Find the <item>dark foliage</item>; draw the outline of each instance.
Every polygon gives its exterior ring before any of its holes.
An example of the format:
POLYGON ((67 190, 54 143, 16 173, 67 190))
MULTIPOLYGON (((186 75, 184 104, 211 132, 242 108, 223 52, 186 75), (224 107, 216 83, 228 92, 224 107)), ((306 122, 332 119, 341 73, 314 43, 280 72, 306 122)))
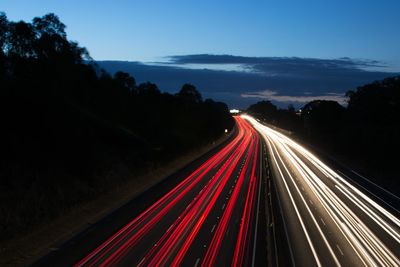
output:
POLYGON ((400 146, 399 135, 400 137, 400 76, 397 76, 374 82, 357 88, 357 90, 348 92, 349 101, 347 113, 346 138, 345 143, 360 155, 368 155, 372 164, 381 164, 390 165, 390 168, 395 168, 397 160, 395 156, 400 146))
POLYGON ((257 103, 250 106, 247 110, 250 113, 262 119, 266 122, 281 128, 292 131, 296 130, 300 128, 301 124, 297 115, 292 105, 289 105, 288 109, 279 109, 273 104, 269 101, 261 101, 257 103))
POLYGON ((336 102, 319 100, 308 103, 296 114, 293 109, 279 110, 268 101, 259 102, 249 107, 247 111, 271 124, 293 132, 297 136, 315 146, 323 148, 327 152, 353 159, 359 164, 378 174, 386 174, 388 180, 386 184, 396 186, 398 191, 400 182, 391 179, 397 176, 397 157, 395 156, 400 148, 400 143, 399 139, 400 133, 400 76, 398 76, 367 84, 347 93, 349 100, 347 109, 341 106, 336 102))
POLYGON ((32 23, 8 21, 5 13, 0 13, 0 119, 1 123, 0 148, 0 239, 9 237, 18 232, 25 231, 33 225, 59 215, 72 206, 105 192, 114 186, 149 170, 161 163, 172 159, 182 152, 186 152, 214 140, 223 134, 224 129, 233 127, 233 121, 225 104, 202 99, 200 94, 193 85, 184 85, 179 93, 175 95, 160 92, 155 84, 148 82, 137 85, 135 79, 126 73, 117 71, 113 77, 93 64, 86 49, 68 40, 64 25, 55 14, 48 14, 42 17, 34 18, 32 23))

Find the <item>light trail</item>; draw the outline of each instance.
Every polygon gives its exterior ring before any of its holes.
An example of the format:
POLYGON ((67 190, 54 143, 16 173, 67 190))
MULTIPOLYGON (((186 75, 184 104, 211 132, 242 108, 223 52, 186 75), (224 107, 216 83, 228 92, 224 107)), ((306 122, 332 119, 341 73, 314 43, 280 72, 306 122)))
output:
MULTIPOLYGON (((329 167, 306 149, 286 136, 258 122, 250 116, 245 115, 241 116, 249 121, 263 137, 269 146, 272 166, 276 171, 274 178, 282 181, 283 187, 278 186, 278 194, 281 201, 285 201, 287 194, 296 212, 296 216, 300 223, 304 234, 313 253, 316 264, 320 266, 323 256, 325 261, 338 266, 352 264, 371 266, 400 266, 399 254, 400 250, 400 221, 397 215, 391 213, 354 185, 329 167), (339 248, 340 254, 336 255, 332 248, 337 246, 337 242, 349 248, 343 254, 339 248), (317 217, 323 218, 323 228, 317 224, 317 217), (313 207, 312 210, 305 199, 312 199, 313 207), (332 261, 328 260, 324 250, 328 250, 332 261), (305 219, 310 220, 314 223, 304 224, 305 219), (309 232, 319 233, 311 238, 309 232), (322 244, 316 247, 315 243, 322 244), (295 198, 301 200, 296 202, 295 198)), ((293 215, 284 214, 289 217, 293 215)), ((295 252, 297 248, 292 248, 295 252)))
POLYGON ((255 208, 255 201, 257 185, 257 176, 259 145, 259 135, 249 123, 239 117, 235 117, 238 133, 236 137, 227 145, 204 163, 175 187, 91 252, 73 266, 114 266, 118 265, 155 266, 181 266, 190 255, 189 251, 201 251, 197 247, 193 247, 193 243, 200 238, 201 232, 208 234, 203 257, 197 258, 193 261, 204 266, 218 266, 221 253, 227 253, 221 249, 231 246, 232 262, 233 267, 240 265, 244 257, 250 258, 254 254, 249 245, 253 237, 251 230, 255 208), (221 214, 221 219, 214 226, 212 231, 204 229, 206 221, 215 220, 209 215, 217 209, 221 214), (237 243, 226 243, 226 230, 228 226, 237 237, 237 243), (234 220, 233 215, 235 211, 240 211, 242 215, 242 220, 234 220), (155 243, 146 244, 149 237, 153 239, 155 243), (229 198, 224 195, 229 189, 229 198), (166 228, 160 232, 159 227, 166 228), (243 202, 238 199, 244 198, 243 202), (143 243, 146 249, 142 248, 143 243))

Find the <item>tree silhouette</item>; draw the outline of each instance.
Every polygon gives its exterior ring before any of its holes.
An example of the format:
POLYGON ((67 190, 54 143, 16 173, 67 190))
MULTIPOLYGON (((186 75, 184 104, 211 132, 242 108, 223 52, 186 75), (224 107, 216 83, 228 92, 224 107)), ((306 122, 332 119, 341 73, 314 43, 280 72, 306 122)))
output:
POLYGON ((57 35, 61 37, 63 39, 67 39, 67 35, 65 31, 66 26, 59 19, 55 14, 51 13, 50 13, 48 14, 47 14, 42 17, 35 17, 33 20, 33 26, 35 29, 39 38, 43 37, 45 35, 50 36, 57 35))
POLYGON ((7 40, 9 44, 6 46, 6 50, 9 56, 14 57, 20 57, 27 58, 35 56, 34 48, 35 38, 36 37, 34 29, 32 25, 25 22, 21 21, 19 22, 13 22, 9 23, 9 32, 7 40))
POLYGON ((65 31, 66 27, 54 13, 34 18, 32 23, 8 21, 5 13, 0 13, 0 119, 2 126, 0 133, 0 208, 0 239, 11 236, 47 219, 59 216, 62 211, 78 203, 95 197, 126 181, 152 169, 156 166, 172 160, 183 153, 212 141, 224 134, 224 129, 233 127, 233 120, 225 104, 209 100, 204 104, 200 94, 193 85, 184 85, 177 95, 162 93, 154 83, 147 82, 136 85, 135 78, 124 72, 117 72, 112 75, 98 68, 85 48, 69 40, 65 31))
POLYGON ((161 95, 161 93, 156 84, 149 82, 144 82, 146 83, 142 83, 137 86, 137 92, 139 96, 147 98, 155 98, 161 95))
POLYGON ((187 83, 183 85, 181 89, 177 94, 177 96, 185 101, 190 102, 197 103, 197 104, 202 102, 202 97, 200 93, 199 93, 194 85, 187 83))
POLYGON ((342 125, 343 116, 346 109, 335 101, 319 100, 314 100, 305 105, 302 109, 302 117, 304 124, 304 129, 307 134, 314 138, 324 138, 326 134, 330 135, 340 130, 342 125))
POLYGON ((136 86, 136 82, 134 78, 129 75, 128 73, 120 71, 119 71, 114 74, 114 78, 116 82, 120 84, 122 86, 130 90, 131 91, 135 90, 136 86))
POLYGON ((265 120, 270 123, 274 123, 277 119, 276 115, 277 111, 278 110, 276 106, 269 101, 265 100, 264 100, 250 106, 247 110, 254 114, 258 116, 260 116, 265 120))
POLYGON ((291 113, 295 113, 295 109, 293 105, 294 104, 289 104, 287 110, 291 113))
POLYGON ((8 27, 9 27, 7 17, 5 13, 4 12, 0 12, 0 53, 3 53, 4 47, 4 45, 6 41, 8 30, 9 32, 8 27))
POLYGON ((347 160, 360 166, 378 177, 377 182, 391 186, 400 190, 400 183, 393 178, 397 176, 397 158, 390 155, 397 155, 400 148, 400 116, 400 75, 373 82, 359 87, 354 91, 347 91, 348 103, 347 108, 340 105, 336 101, 316 100, 307 103, 301 110, 301 117, 295 114, 290 105, 287 110, 277 109, 268 101, 262 101, 249 107, 247 111, 262 119, 279 127, 292 131, 298 137, 320 149, 341 159, 347 160))

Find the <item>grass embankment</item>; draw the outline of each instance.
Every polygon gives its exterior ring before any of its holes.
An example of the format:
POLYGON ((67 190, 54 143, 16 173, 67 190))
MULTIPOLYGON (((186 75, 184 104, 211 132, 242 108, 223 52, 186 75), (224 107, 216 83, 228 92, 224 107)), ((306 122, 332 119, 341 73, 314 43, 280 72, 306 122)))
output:
POLYGON ((132 174, 130 178, 125 181, 114 185, 113 189, 107 191, 93 199, 82 202, 78 205, 65 209, 62 214, 55 219, 44 222, 33 227, 27 232, 12 239, 4 240, 0 243, 0 266, 25 266, 30 264, 42 256, 55 249, 64 242, 113 211, 147 190, 161 181, 211 150, 228 139, 230 135, 224 135, 215 141, 176 157, 168 162, 159 165, 146 172, 139 175, 132 174))

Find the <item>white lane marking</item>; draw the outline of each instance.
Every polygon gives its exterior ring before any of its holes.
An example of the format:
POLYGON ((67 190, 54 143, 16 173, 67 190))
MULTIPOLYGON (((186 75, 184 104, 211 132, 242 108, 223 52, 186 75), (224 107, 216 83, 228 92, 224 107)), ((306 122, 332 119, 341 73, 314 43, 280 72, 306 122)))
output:
POLYGON ((226 205, 225 203, 223 204, 221 209, 224 210, 224 209, 226 205))
MULTIPOLYGON (((353 219, 355 215, 349 210, 341 210, 347 208, 345 204, 341 202, 335 194, 328 188, 323 187, 319 188, 321 181, 319 180, 314 181, 310 180, 312 182, 313 186, 317 186, 316 190, 312 190, 318 195, 323 192, 321 191, 326 188, 328 194, 322 198, 319 196, 324 208, 328 211, 328 215, 333 216, 337 219, 340 219, 334 215, 329 212, 333 212, 329 206, 325 202, 324 198, 327 197, 327 200, 334 201, 336 208, 340 208, 340 211, 346 211, 344 215, 346 218, 343 217, 344 221, 348 223, 348 226, 342 222, 340 222, 343 227, 339 227, 339 229, 343 234, 345 238, 349 241, 350 245, 354 248, 352 242, 348 240, 348 237, 353 239, 352 234, 356 234, 357 238, 359 235, 363 240, 367 234, 369 238, 373 238, 370 235, 370 230, 361 223, 363 227, 362 229, 356 229, 353 227, 361 227, 359 222, 357 220, 358 218, 353 219), (362 233, 351 232, 356 230, 362 230, 362 233), (350 229, 347 228, 349 225, 350 229)), ((358 190, 349 184, 332 170, 316 158, 310 153, 306 150, 295 143, 296 142, 290 141, 296 145, 296 150, 298 146, 302 149, 299 151, 304 151, 307 155, 310 154, 309 160, 321 170, 325 175, 331 179, 336 182, 340 181, 350 187, 349 190, 352 189, 362 198, 382 212, 383 212, 385 216, 394 222, 398 222, 397 218, 382 208, 358 190)), ((376 245, 381 245, 379 240, 370 240, 374 243, 368 247, 369 252, 375 252, 373 256, 383 265, 389 264, 389 262, 381 257, 387 257, 388 251, 381 251, 382 254, 377 254, 375 249, 377 248, 376 245)), ((317 178, 306 166, 305 169, 313 177, 307 177, 307 179, 313 179, 317 178)), ((358 248, 360 244, 358 240, 354 240, 355 244, 358 248)), ((367 253, 366 257, 371 261, 372 261, 371 257, 367 253)), ((361 246, 360 249, 363 253, 367 252, 361 246)), ((343 191, 348 189, 341 184, 343 191)), ((355 252, 360 256, 357 250, 355 248, 355 252)), ((367 263, 360 257, 364 264, 367 263)), ((397 264, 391 259, 391 263, 397 264)), ((335 187, 340 189, 336 184, 335 187)), ((353 193, 348 193, 351 194, 353 197, 353 193)), ((337 222, 334 220, 335 224, 337 222)), ((288 145, 295 146, 290 144, 288 145)), ((400 263, 400 261, 396 263, 400 263)))
POLYGON ((169 232, 174 225, 173 223, 167 230, 166 232, 169 232))
POLYGON ((310 199, 309 201, 311 205, 314 205, 313 201, 310 199))
MULTIPOLYGON (((293 266, 295 266, 295 262, 293 254, 293 248, 291 240, 290 240, 287 228, 287 223, 284 216, 283 217, 284 212, 283 211, 281 201, 275 184, 274 189, 277 195, 276 197, 277 199, 278 205, 280 209, 280 214, 283 222, 286 238, 289 248, 291 259, 293 266)), ((270 150, 270 156, 271 154, 273 158, 274 157, 273 155, 274 151, 272 146, 269 140, 264 135, 263 137, 267 144, 271 149, 270 150)), ((275 158, 275 163, 277 164, 276 160, 275 158)), ((277 166, 278 168, 280 167, 278 166, 277 166)))
POLYGON ((198 257, 195 263, 194 267, 197 267, 200 261, 200 257, 199 259, 198 257))
MULTIPOLYGON (((276 166, 284 185, 287 192, 290 200, 298 218, 302 229, 305 235, 307 241, 311 250, 315 260, 318 266, 322 266, 321 264, 318 256, 312 242, 301 216, 288 185, 276 158, 273 152, 272 155, 273 159, 275 162, 275 166, 276 166)), ((283 164, 284 164, 282 159, 280 158, 279 154, 275 146, 276 145, 271 142, 273 148, 276 152, 278 157, 283 164)), ((264 136, 264 138, 269 138, 265 136, 264 136)), ((283 166, 286 168, 285 164, 283 166)), ((291 175, 288 172, 289 176, 291 175)))
POLYGON ((145 257, 138 263, 137 267, 138 267, 145 261, 146 257, 145 257))
MULTIPOLYGON (((262 168, 262 155, 261 151, 262 151, 260 148, 260 153, 259 158, 260 156, 260 163, 261 161, 259 168, 260 168, 259 183, 259 188, 257 205, 256 212, 256 220, 255 231, 253 247, 253 251, 252 266, 253 267, 255 266, 256 249, 256 245, 258 226, 258 221, 259 207, 261 191, 261 186, 262 168)), ((252 163, 255 164, 257 163, 252 163)))
POLYGON ((344 255, 338 244, 336 244, 336 246, 342 256, 344 255))
POLYGON ((325 227, 326 225, 322 217, 320 217, 320 219, 324 225, 325 227))
POLYGON ((216 224, 214 224, 211 230, 211 232, 212 234, 215 229, 216 227, 216 224))

